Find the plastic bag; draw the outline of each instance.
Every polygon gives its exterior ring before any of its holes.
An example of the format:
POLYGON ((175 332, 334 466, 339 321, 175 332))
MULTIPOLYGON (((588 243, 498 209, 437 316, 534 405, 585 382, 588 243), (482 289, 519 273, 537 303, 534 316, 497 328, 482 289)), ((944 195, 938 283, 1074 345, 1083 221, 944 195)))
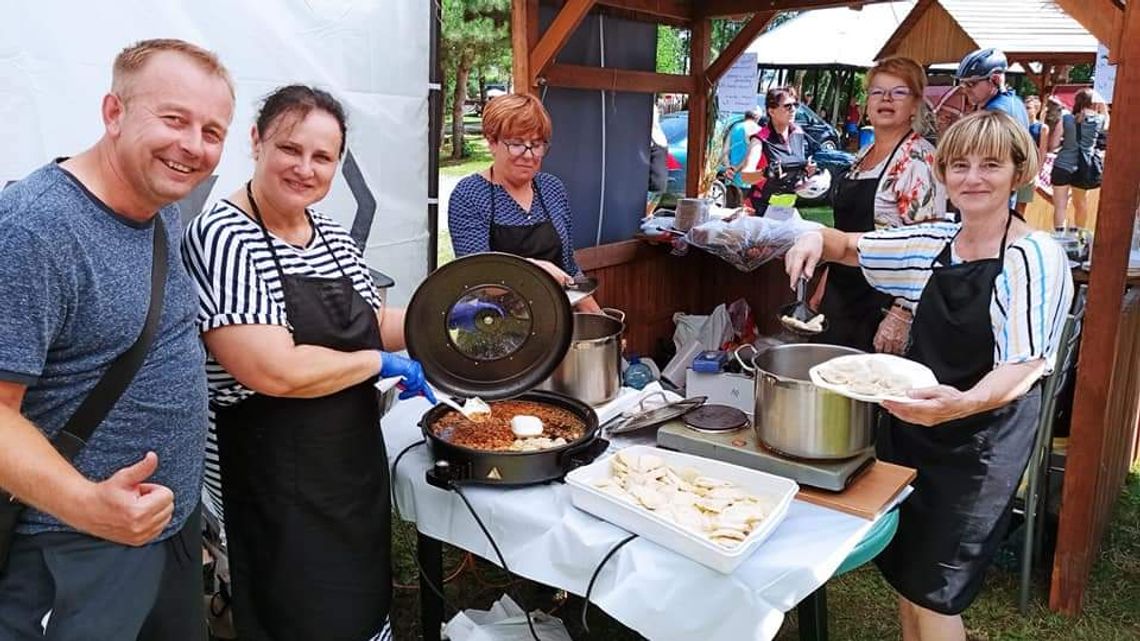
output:
POLYGON ((720 257, 742 271, 751 271, 769 261, 783 256, 794 243, 797 237, 807 230, 819 228, 820 224, 803 220, 795 211, 787 220, 778 220, 768 217, 746 216, 727 221, 713 220, 694 227, 684 236, 684 242, 720 257))
MULTIPOLYGON (((444 632, 451 641, 533 641, 524 610, 508 596, 504 595, 487 611, 469 609, 459 613, 447 623, 444 632)), ((561 620, 536 610, 531 615, 536 633, 544 641, 573 641, 561 620)))
POLYGON ((719 304, 707 318, 697 334, 697 338, 703 350, 718 350, 733 337, 733 329, 732 320, 725 304, 719 304))
POLYGON ((710 316, 704 315, 694 315, 678 312, 673 314, 673 319, 675 326, 673 341, 676 352, 680 352, 685 345, 693 341, 699 342, 699 336, 702 328, 710 316))

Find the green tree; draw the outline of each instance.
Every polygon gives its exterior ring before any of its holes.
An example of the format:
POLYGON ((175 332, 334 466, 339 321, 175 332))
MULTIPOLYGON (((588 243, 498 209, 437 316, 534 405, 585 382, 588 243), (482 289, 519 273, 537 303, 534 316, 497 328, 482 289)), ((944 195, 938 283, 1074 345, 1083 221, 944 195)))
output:
POLYGON ((681 30, 665 25, 658 25, 657 32, 656 63, 656 71, 662 73, 681 74, 685 72, 685 60, 687 56, 687 47, 681 36, 681 30))
POLYGON ((503 65, 504 51, 509 57, 510 47, 509 18, 510 0, 441 0, 441 61, 444 71, 445 85, 449 82, 452 119, 452 158, 459 159, 464 155, 463 107, 467 99, 469 79, 473 70, 503 65))

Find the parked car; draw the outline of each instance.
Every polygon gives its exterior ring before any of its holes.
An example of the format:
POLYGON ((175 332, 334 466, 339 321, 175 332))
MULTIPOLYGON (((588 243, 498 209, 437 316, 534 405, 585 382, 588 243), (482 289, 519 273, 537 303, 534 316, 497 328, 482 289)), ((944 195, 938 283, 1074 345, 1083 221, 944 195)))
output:
MULTIPOLYGON (((839 149, 841 139, 839 131, 811 108, 801 103, 797 108, 795 119, 796 124, 805 131, 809 140, 809 153, 814 153, 815 148, 831 150, 839 149)), ((760 124, 766 124, 767 118, 766 114, 761 117, 760 124)), ((764 95, 759 95, 757 104, 763 104, 764 95)))
MULTIPOLYGON (((662 116, 660 124, 668 142, 666 162, 669 171, 668 194, 684 194, 686 174, 688 143, 687 137, 688 111, 681 111, 662 116)), ((854 155, 836 148, 839 139, 837 130, 824 122, 808 108, 801 105, 801 109, 806 109, 810 117, 814 117, 831 129, 830 136, 824 139, 831 144, 825 146, 812 136, 807 128, 801 123, 808 135, 808 151, 820 168, 830 170, 834 179, 849 170, 854 161, 854 155)), ((714 135, 721 136, 731 127, 742 121, 743 117, 735 114, 725 114, 718 119, 714 135)), ((709 197, 718 204, 723 205, 725 188, 723 181, 717 180, 711 187, 709 197)), ((811 206, 830 202, 830 193, 812 201, 798 200, 799 204, 811 206)), ((723 167, 718 177, 723 176, 723 167)), ((797 123, 800 118, 798 110, 797 123)))

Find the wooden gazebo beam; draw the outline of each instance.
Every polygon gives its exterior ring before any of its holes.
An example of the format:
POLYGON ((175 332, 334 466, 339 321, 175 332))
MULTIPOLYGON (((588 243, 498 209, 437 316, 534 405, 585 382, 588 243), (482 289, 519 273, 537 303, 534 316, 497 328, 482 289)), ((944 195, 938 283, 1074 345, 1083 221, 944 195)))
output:
POLYGON ((512 78, 515 93, 534 93, 534 76, 531 72, 530 65, 530 53, 538 38, 538 0, 513 0, 511 7, 512 78))
POLYGON ((537 81, 550 86, 575 89, 636 92, 641 93, 677 93, 692 94, 695 87, 693 77, 689 75, 671 74, 609 68, 602 68, 573 64, 555 63, 537 81))
POLYGON ((1116 0, 1055 0, 1057 4, 1070 16, 1078 22, 1100 42, 1105 44, 1111 51, 1115 52, 1121 44, 1119 40, 1123 32, 1121 28, 1124 20, 1124 4, 1116 0))
POLYGON ((695 196, 700 193, 700 179, 704 169, 707 151, 708 129, 709 124, 707 116, 710 84, 707 77, 708 62, 711 51, 711 21, 705 17, 694 21, 691 33, 690 50, 690 63, 694 89, 689 95, 689 100, 686 179, 686 195, 695 196))
POLYGON ((849 0, 694 0, 695 9, 697 18, 716 18, 749 15, 759 12, 806 10, 840 6, 864 5, 888 0, 868 0, 861 2, 853 2, 849 0))
POLYGON ((717 59, 710 65, 707 71, 709 84, 714 84, 718 82, 734 63, 777 14, 775 11, 767 11, 753 15, 724 50, 719 54, 717 59))
POLYGON ((682 0, 597 0, 597 5, 619 11, 634 19, 647 20, 660 24, 665 24, 689 28, 693 18, 693 9, 691 4, 682 0))
POLYGON ((589 11, 595 6, 597 0, 567 0, 550 25, 542 35, 531 51, 529 57, 529 72, 532 78, 540 76, 552 62, 554 58, 584 19, 589 11))
POLYGON ((1081 611, 1083 595, 1108 519, 1105 510, 1110 510, 1118 488, 1117 461, 1128 453, 1113 451, 1112 441, 1117 431, 1132 426, 1110 425, 1108 419, 1113 374, 1132 231, 1140 199, 1140 188, 1135 177, 1140 173, 1140 160, 1133 151, 1140 145, 1140 38, 1120 36, 1124 33, 1140 33, 1140 0, 1129 0, 1120 22, 1087 12, 1086 7, 1117 10, 1117 4, 1103 0, 1058 0, 1060 6, 1103 42, 1119 42, 1114 55, 1120 60, 1116 75, 1112 134, 1108 146, 1093 246, 1085 328, 1081 340, 1069 444, 1049 607, 1073 616, 1081 611), (1106 32, 1109 24, 1117 24, 1123 29, 1118 33, 1106 32))

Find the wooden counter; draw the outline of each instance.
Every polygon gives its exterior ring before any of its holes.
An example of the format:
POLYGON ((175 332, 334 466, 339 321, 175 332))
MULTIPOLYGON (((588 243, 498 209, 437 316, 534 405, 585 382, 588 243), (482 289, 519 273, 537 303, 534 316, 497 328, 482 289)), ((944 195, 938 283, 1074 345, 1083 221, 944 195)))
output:
POLYGON ((659 340, 671 340, 674 330, 673 313, 708 314, 718 305, 744 298, 748 301, 760 333, 771 334, 779 330, 776 313, 781 306, 793 300, 781 260, 773 260, 752 272, 742 272, 723 260, 694 248, 684 256, 672 256, 669 245, 654 245, 638 240, 630 240, 577 251, 576 258, 582 269, 600 282, 595 297, 601 305, 620 309, 627 314, 627 351, 653 355, 659 340))

